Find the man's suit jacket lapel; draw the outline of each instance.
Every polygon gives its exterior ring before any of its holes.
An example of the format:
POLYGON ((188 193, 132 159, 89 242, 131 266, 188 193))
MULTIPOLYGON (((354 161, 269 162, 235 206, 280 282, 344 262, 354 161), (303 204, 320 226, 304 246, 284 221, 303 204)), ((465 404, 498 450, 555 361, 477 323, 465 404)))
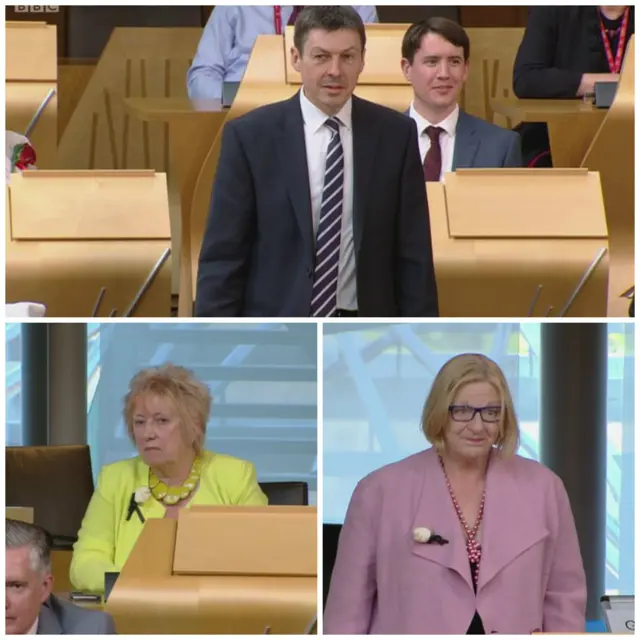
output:
POLYGON ((60 635, 65 633, 55 613, 51 607, 52 603, 52 599, 50 599, 41 606, 39 615, 37 631, 37 635, 60 635))
POLYGON ((358 255, 362 240, 369 194, 372 187, 374 163, 380 135, 379 126, 375 120, 367 120, 366 104, 355 96, 352 99, 353 166, 354 178, 353 201, 353 222, 355 254, 358 255))
POLYGON ((292 98, 284 103, 282 117, 275 135, 276 148, 282 168, 282 174, 285 178, 286 187, 300 228, 301 234, 311 253, 315 252, 310 189, 303 120, 300 105, 300 96, 297 92, 292 98))
POLYGON ((459 168, 470 168, 474 167, 475 158, 479 147, 480 142, 477 135, 475 125, 472 118, 460 108, 456 130, 454 151, 452 167, 452 172, 459 168))

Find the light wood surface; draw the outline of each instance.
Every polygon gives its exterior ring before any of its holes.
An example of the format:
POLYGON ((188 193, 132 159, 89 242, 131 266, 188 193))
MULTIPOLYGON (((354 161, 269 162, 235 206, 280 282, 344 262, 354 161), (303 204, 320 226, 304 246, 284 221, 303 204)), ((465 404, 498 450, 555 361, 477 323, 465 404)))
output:
POLYGON ((52 568, 52 573, 54 577, 54 586, 53 588, 55 593, 62 592, 70 592, 74 590, 70 580, 70 569, 73 552, 70 550, 52 550, 51 556, 52 568))
POLYGON ((169 142, 166 124, 162 122, 142 122, 126 113, 124 99, 133 97, 148 98, 186 97, 186 74, 196 49, 202 30, 198 28, 122 28, 114 30, 60 142, 58 166, 63 169, 150 169, 167 172, 169 160, 169 142))
POLYGON ((55 26, 48 25, 44 22, 28 21, 23 22, 11 21, 5 24, 6 44, 6 81, 30 81, 55 82, 57 77, 57 31, 55 26))
POLYGON ((78 105, 96 67, 95 63, 85 63, 66 60, 61 62, 58 67, 58 137, 62 137, 70 120, 78 105))
MULTIPOLYGON (((8 22, 5 27, 6 43, 6 67, 5 98, 6 110, 5 123, 7 129, 24 135, 28 125, 51 89, 57 90, 57 50, 56 27, 45 23, 33 22, 8 22)), ((37 155, 37 167, 47 169, 54 168, 58 145, 57 122, 57 95, 54 95, 47 105, 34 129, 29 136, 37 155)))
MULTIPOLYGON (((171 229, 176 235, 179 247, 181 195, 178 182, 170 170, 171 146, 169 124, 161 119, 141 119, 128 111, 124 101, 129 98, 173 98, 186 99, 186 75, 202 33, 202 28, 137 28, 119 27, 114 30, 76 109, 60 141, 57 167, 65 169, 151 169, 168 174, 171 229)), ((178 290, 179 255, 174 258, 174 291, 178 290)), ((191 138, 196 146, 200 144, 197 135, 191 138)))
POLYGON ((554 167, 561 168, 579 168, 588 149, 604 119, 606 111, 596 108, 590 103, 580 99, 570 100, 519 100, 515 98, 496 98, 491 101, 492 110, 514 122, 543 122, 547 124, 554 167))
MULTIPOLYGON (((13 174, 10 185, 6 190, 5 244, 6 266, 6 302, 30 300, 46 305, 48 316, 87 317, 91 315, 102 286, 107 289, 98 316, 108 316, 114 308, 121 316, 132 302, 154 266, 169 245, 169 227, 166 185, 162 199, 159 194, 166 177, 158 173, 152 178, 160 185, 149 190, 149 204, 138 200, 139 210, 129 210, 129 216, 125 218, 116 213, 113 217, 118 225, 109 227, 106 213, 100 226, 110 239, 98 238, 83 240, 78 238, 88 234, 78 232, 87 227, 86 218, 105 201, 111 201, 124 210, 134 181, 148 182, 148 176, 132 176, 123 181, 119 174, 75 172, 62 179, 75 184, 69 185, 67 202, 77 208, 59 206, 59 226, 70 231, 65 238, 55 232, 56 222, 48 217, 51 204, 47 195, 51 187, 45 183, 61 179, 44 172, 13 174), (48 220, 49 239, 43 239, 36 227, 39 220, 48 220), (17 191, 33 189, 36 195, 27 197, 23 194, 14 202, 12 196, 13 189, 17 191), (149 230, 141 240, 135 234, 141 231, 140 220, 149 219, 149 230), (13 236, 14 219, 17 228, 22 229, 21 238, 13 236), (73 229, 73 220, 84 222, 77 229, 73 229), (75 199, 76 192, 85 193, 85 199, 75 199), (36 197, 43 184, 43 197, 36 197)), ((133 315, 139 317, 168 317, 170 313, 170 259, 164 265, 133 315)))
MULTIPOLYGON (((126 113, 140 121, 166 123, 169 132, 170 158, 168 175, 171 192, 174 185, 178 193, 179 204, 171 208, 171 232, 174 278, 175 286, 171 289, 179 291, 180 271, 182 260, 182 238, 189 238, 191 204, 197 179, 207 154, 220 131, 227 115, 227 110, 222 108, 220 101, 192 101, 186 97, 150 98, 131 97, 124 99, 126 113)), ((182 315, 191 315, 192 311, 189 305, 182 315)), ((188 295, 182 299, 183 304, 188 303, 188 295)))
POLYGON ((167 203, 167 191, 165 175, 149 171, 116 172, 112 171, 27 171, 12 178, 11 189, 12 223, 12 236, 14 240, 119 240, 167 239, 169 235, 167 203))
MULTIPOLYGON (((302 634, 317 611, 317 577, 241 576, 206 575, 206 571, 198 575, 175 575, 174 558, 178 521, 170 519, 149 519, 146 523, 112 591, 105 609, 114 617, 119 634, 155 633, 263 634, 268 627, 271 634, 302 634)), ((201 535, 207 546, 211 546, 211 528, 201 535)), ((225 539, 224 523, 216 528, 216 537, 225 539)), ((192 557, 197 558, 202 550, 200 546, 190 549, 192 557)), ((281 531, 280 546, 287 538, 286 531, 281 531)), ((182 510, 181 514, 192 510, 182 510)))
POLYGON ((10 519, 16 520, 30 524, 33 524, 34 520, 34 511, 33 507, 25 507, 9 506, 5 508, 5 518, 10 519))
POLYGON ((466 31, 470 41, 470 57, 468 78, 461 95, 460 105, 466 112, 503 127, 511 128, 519 122, 494 112, 491 101, 497 98, 506 99, 513 96, 513 64, 524 33, 523 28, 467 28, 466 31))
MULTIPOLYGON (((604 209, 598 174, 579 170, 467 170, 446 174, 444 183, 427 183, 435 269, 438 286, 440 315, 444 317, 522 317, 527 315, 538 285, 544 287, 532 316, 544 316, 552 306, 551 315, 557 315, 600 250, 608 246, 604 209), (571 216, 565 221, 558 222, 573 205, 575 199, 584 204, 578 216, 571 216), (478 220, 474 225, 469 218, 477 212, 478 220), (532 188, 532 180, 537 181, 537 189, 532 188), (512 231, 505 233, 505 225, 512 231)), ((569 317, 604 317, 607 310, 608 261, 605 257, 568 314, 569 317)))
POLYGON ((173 572, 180 575, 315 577, 317 573, 317 511, 315 507, 301 506, 277 506, 259 507, 239 506, 235 507, 203 507, 195 509, 186 509, 180 512, 175 547, 173 572), (216 546, 209 544, 211 531, 219 532, 216 546))
POLYGON ((582 166, 600 173, 610 238, 611 264, 609 303, 609 316, 627 316, 629 301, 620 295, 634 284, 634 237, 635 159, 634 155, 635 99, 634 72, 635 66, 635 37, 632 35, 628 45, 616 96, 582 162, 582 166))

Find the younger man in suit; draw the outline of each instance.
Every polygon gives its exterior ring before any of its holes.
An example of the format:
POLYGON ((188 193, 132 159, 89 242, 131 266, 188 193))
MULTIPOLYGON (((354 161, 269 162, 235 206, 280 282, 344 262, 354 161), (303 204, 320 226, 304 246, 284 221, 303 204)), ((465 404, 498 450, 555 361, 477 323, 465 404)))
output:
POLYGON ((88 610, 63 601, 52 595, 53 577, 51 570, 51 548, 49 535, 39 527, 7 518, 6 523, 6 612, 5 617, 7 634, 34 634, 49 635, 72 634, 92 635, 101 634, 115 634, 113 619, 106 613, 88 610))
POLYGON ((200 255, 196 300, 196 316, 311 317, 361 316, 394 317, 437 316, 438 308, 426 194, 414 124, 401 113, 352 96, 363 67, 366 35, 361 17, 349 6, 306 6, 296 19, 292 63, 301 76, 302 88, 293 98, 255 109, 225 125, 206 229, 200 255))
POLYGON ((405 34, 402 45, 402 71, 414 90, 414 100, 407 114, 415 121, 418 131, 420 152, 426 181, 441 181, 445 173, 461 168, 493 168, 522 166, 520 139, 517 133, 507 130, 466 113, 459 108, 458 99, 468 75, 470 47, 469 38, 461 26, 447 18, 435 17, 412 25, 405 34))

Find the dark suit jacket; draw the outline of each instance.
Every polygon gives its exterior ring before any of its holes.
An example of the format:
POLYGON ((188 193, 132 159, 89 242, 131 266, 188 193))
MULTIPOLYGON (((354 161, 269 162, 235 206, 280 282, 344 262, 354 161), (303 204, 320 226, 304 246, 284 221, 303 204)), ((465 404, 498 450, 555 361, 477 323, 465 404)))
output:
POLYGON ((515 168, 522 167, 522 158, 520 144, 520 136, 515 132, 485 121, 460 110, 456 131, 455 143, 452 170, 460 168, 515 168))
POLYGON ((104 612, 89 610, 59 599, 52 594, 47 601, 41 606, 38 623, 37 634, 44 635, 78 634, 85 635, 92 635, 115 634, 115 625, 110 615, 104 612))
MULTIPOLYGON (((513 87, 515 95, 520 98, 575 98, 583 73, 609 73, 601 37, 597 7, 569 6, 554 7, 536 7, 529 10, 525 33, 514 62, 513 87)), ((626 42, 634 32, 634 8, 631 7, 626 42)))
MULTIPOLYGON (((200 258, 195 311, 196 316, 309 317, 314 270, 315 250, 308 170, 299 94, 288 100, 261 107, 224 126, 221 151, 200 258)), ((418 151, 415 126, 400 113, 353 96, 352 112, 354 177, 353 217, 358 310, 360 316, 437 316, 437 297, 424 178, 418 151)))
MULTIPOLYGON (((519 135, 513 131, 507 130, 469 114, 460 109, 456 132, 452 169, 454 171, 459 168, 519 168, 523 167, 519 135)), ((410 115, 409 108, 404 114, 410 115)))

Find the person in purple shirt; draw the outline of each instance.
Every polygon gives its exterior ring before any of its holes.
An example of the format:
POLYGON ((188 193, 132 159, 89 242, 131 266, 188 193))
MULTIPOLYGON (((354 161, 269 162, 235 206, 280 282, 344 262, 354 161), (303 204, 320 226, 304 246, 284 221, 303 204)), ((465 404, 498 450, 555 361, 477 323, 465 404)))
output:
MULTIPOLYGON (((280 34, 288 24, 293 24, 301 7, 287 6, 221 6, 214 9, 205 27, 193 62, 187 74, 187 91, 190 99, 221 99, 223 82, 241 82, 256 38, 260 35, 280 34)), ((353 6, 365 23, 374 23, 378 20, 375 6, 353 6)))

